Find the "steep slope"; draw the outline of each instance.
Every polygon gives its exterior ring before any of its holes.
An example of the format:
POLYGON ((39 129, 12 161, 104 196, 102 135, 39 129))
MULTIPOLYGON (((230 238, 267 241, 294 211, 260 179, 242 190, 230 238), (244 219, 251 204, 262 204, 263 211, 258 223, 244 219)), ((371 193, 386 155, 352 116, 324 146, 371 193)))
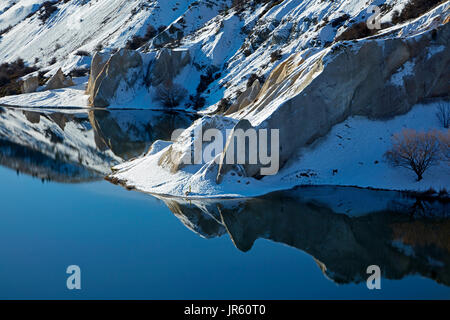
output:
MULTIPOLYGON (((193 125, 170 146, 158 153, 149 155, 132 163, 117 167, 118 172, 113 175, 113 180, 150 192, 192 196, 237 195, 253 195, 301 183, 334 183, 346 185, 351 184, 379 188, 406 189, 448 188, 449 167, 444 161, 424 182, 416 183, 410 175, 399 176, 384 163, 380 166, 361 170, 361 164, 369 162, 379 163, 389 147, 391 135, 405 127, 416 129, 428 129, 440 128, 433 107, 426 109, 416 107, 411 114, 406 115, 416 103, 426 98, 448 97, 450 55, 448 46, 450 31, 448 15, 449 3, 438 6, 421 16, 406 23, 384 29, 374 36, 352 41, 340 42, 321 49, 311 48, 294 53, 275 68, 257 94, 243 105, 239 105, 227 118, 217 116, 200 120, 193 125), (222 147, 219 161, 214 157, 196 165, 185 164, 201 137, 195 134, 202 126, 205 130, 212 127, 221 130, 237 128, 272 129, 279 130, 279 164, 283 170, 274 177, 259 177, 260 169, 265 168, 268 163, 227 164, 227 146, 232 139, 232 134, 228 133, 222 147), (365 131, 377 133, 379 140, 366 136, 365 143, 373 143, 372 147, 376 152, 364 152, 364 142, 359 142, 353 154, 334 152, 336 158, 330 159, 326 156, 332 148, 320 151, 323 156, 301 163, 313 151, 306 148, 328 133, 334 126, 353 116, 362 116, 379 121, 355 122, 355 135, 347 138, 357 140, 365 131), (158 170, 161 178, 158 182, 142 173, 158 170), (314 165, 311 160, 319 161, 323 168, 314 165), (294 173, 297 179, 283 180, 294 173), (369 176, 375 172, 380 172, 374 179, 369 176), (342 175, 334 176, 340 170, 344 171, 342 175), (415 122, 416 117, 423 122, 415 122)), ((217 144, 213 142, 203 140, 201 147, 202 154, 217 144)), ((245 153, 251 152, 246 144, 245 153)))
MULTIPOLYGON (((74 91, 72 87, 46 93, 41 86, 36 93, 0 98, 0 104, 44 106, 62 104, 83 107, 87 102, 96 107, 140 107, 147 108, 168 106, 201 111, 209 115, 194 124, 172 145, 158 143, 145 158, 118 168, 119 172, 112 179, 149 191, 182 195, 196 190, 197 195, 223 194, 225 186, 220 184, 224 177, 231 191, 239 179, 235 169, 213 161, 190 167, 178 166, 190 143, 187 139, 195 128, 205 125, 225 130, 236 126, 260 129, 280 129, 281 146, 280 163, 283 169, 298 165, 299 153, 350 116, 362 116, 378 119, 403 115, 422 99, 448 97, 448 40, 449 2, 435 0, 422 3, 421 9, 411 8, 409 0, 378 0, 370 2, 362 0, 319 1, 275 0, 235 1, 228 0, 172 1, 62 1, 46 2, 23 0, 10 3, 2 8, 0 20, 6 28, 0 40, 0 58, 11 62, 21 57, 29 64, 35 64, 48 77, 61 67, 66 74, 79 68, 91 68, 87 100, 83 90, 74 91), (381 30, 368 28, 375 18, 373 5, 379 6, 381 30), (159 172, 158 181, 146 180, 147 185, 140 180, 146 177, 150 169, 159 172), (21 6, 28 15, 10 15, 21 6), (136 175, 129 176, 132 167, 136 175)), ((255 167, 243 166, 240 170, 255 184, 266 190, 267 179, 256 180, 255 167)), ((233 194, 246 194, 245 187, 233 194)), ((390 187, 411 186, 393 183, 390 187)), ((416 188, 430 187, 429 182, 416 188)))
MULTIPOLYGON (((12 61, 20 57, 30 63, 34 63, 36 57, 39 61, 38 66, 46 67, 53 57, 59 62, 51 68, 62 66, 70 68, 76 58, 72 55, 78 50, 93 51, 99 44, 107 50, 123 47, 133 35, 143 35, 149 25, 160 26, 166 26, 179 17, 188 7, 192 1, 186 1, 166 0, 162 1, 130 0, 118 0, 98 1, 91 0, 50 1, 51 5, 43 6, 44 0, 19 0, 10 8, 0 13, 0 29, 5 29, 11 25, 11 29, 3 34, 0 41, 0 61, 12 61)), ((67 69, 63 71, 71 71, 67 69)))
MULTIPOLYGON (((246 2, 242 8, 232 7, 232 0, 170 1, 119 0, 107 1, 89 1, 83 0, 57 1, 48 9, 40 6, 44 1, 21 0, 0 15, 4 27, 13 26, 0 37, 0 61, 13 61, 20 57, 30 64, 34 64, 52 74, 60 67, 67 73, 76 68, 89 66, 90 60, 75 54, 79 50, 86 51, 91 54, 100 49, 107 54, 127 45, 144 53, 158 52, 162 46, 189 51, 192 58, 190 66, 181 71, 175 82, 182 83, 194 99, 187 99, 181 104, 200 108, 214 105, 224 98, 234 100, 246 87, 248 81, 252 75, 262 78, 266 76, 284 59, 294 53, 307 49, 315 52, 331 44, 335 38, 351 27, 373 16, 365 0, 317 1, 312 0, 256 1, 246 2), (19 6, 28 15, 24 18, 14 13, 14 20, 7 14, 19 6)), ((382 8, 382 22, 390 20, 393 13, 404 6, 407 0, 379 0, 373 2, 382 8)), ((126 103, 134 103, 142 106, 155 105, 153 88, 145 90, 136 90, 126 103)))

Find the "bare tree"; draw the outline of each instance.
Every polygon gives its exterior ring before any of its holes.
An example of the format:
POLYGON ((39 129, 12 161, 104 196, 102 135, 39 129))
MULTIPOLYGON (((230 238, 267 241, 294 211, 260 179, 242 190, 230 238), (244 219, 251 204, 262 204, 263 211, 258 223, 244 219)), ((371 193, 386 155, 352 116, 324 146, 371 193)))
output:
POLYGON ((436 115, 440 122, 444 127, 444 128, 448 129, 450 124, 450 103, 448 102, 442 102, 438 104, 436 115))
POLYGON ((447 132, 443 132, 439 133, 438 138, 439 136, 440 147, 442 158, 442 160, 447 161, 449 164, 450 162, 450 130, 445 131, 447 132))
POLYGON ((155 100, 159 102, 166 107, 171 108, 178 106, 182 100, 186 97, 188 91, 181 86, 177 84, 175 84, 171 81, 167 81, 160 85, 156 89, 155 100))
POLYGON ((401 132, 393 135, 393 147, 384 154, 388 162, 395 166, 403 167, 411 170, 416 173, 418 181, 422 180, 424 172, 431 166, 438 163, 440 156, 440 145, 437 132, 418 132, 414 130, 405 129, 401 132))

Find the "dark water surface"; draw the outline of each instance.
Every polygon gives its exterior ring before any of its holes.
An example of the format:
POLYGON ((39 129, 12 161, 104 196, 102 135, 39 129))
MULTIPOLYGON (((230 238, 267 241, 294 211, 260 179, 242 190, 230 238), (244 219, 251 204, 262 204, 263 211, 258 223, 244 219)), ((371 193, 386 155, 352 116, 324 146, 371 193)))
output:
POLYGON ((300 188, 255 199, 191 202, 180 199, 159 199, 142 193, 126 191, 103 180, 112 165, 142 154, 155 139, 168 139, 167 132, 174 128, 187 127, 193 118, 185 114, 166 114, 150 111, 118 112, 62 113, 26 111, 1 108, 0 116, 0 299, 54 298, 59 299, 331 299, 450 299, 450 222, 447 204, 421 202, 395 192, 381 192, 348 188, 318 187, 300 188), (81 268, 82 290, 70 292, 66 286, 66 267, 77 264, 81 268), (379 265, 382 271, 381 290, 367 290, 368 265, 379 265))

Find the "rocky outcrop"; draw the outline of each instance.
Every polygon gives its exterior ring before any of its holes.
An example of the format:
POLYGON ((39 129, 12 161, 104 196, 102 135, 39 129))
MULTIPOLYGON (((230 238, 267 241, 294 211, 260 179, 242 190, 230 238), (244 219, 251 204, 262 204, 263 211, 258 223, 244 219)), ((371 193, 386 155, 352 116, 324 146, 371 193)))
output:
POLYGON ((175 143, 165 150, 158 161, 159 165, 173 173, 178 171, 190 164, 201 164, 205 160, 203 157, 205 149, 209 144, 202 141, 203 134, 210 129, 216 129, 220 130, 223 137, 226 137, 226 130, 230 130, 236 125, 237 121, 230 118, 223 118, 219 116, 214 116, 210 117, 204 117, 196 121, 177 138, 175 143))
MULTIPOLYGON (((244 119, 237 123, 231 131, 229 135, 225 146, 220 158, 216 182, 221 183, 223 176, 227 174, 228 172, 233 171, 239 172, 246 176, 255 176, 259 174, 260 169, 262 165, 258 163, 254 164, 250 164, 243 166, 238 162, 238 156, 239 150, 235 143, 235 133, 237 130, 241 130, 245 132, 250 129, 253 129, 251 124, 248 120, 244 119), (233 158, 229 157, 228 154, 230 152, 233 158), (241 172, 243 167, 245 172, 241 172)), ((250 159, 250 152, 255 152, 247 148, 244 150, 245 154, 245 159, 250 159)))
MULTIPOLYGON (((374 119, 388 118, 408 112, 413 105, 426 98, 448 94, 450 59, 450 50, 448 44, 450 32, 450 26, 446 24, 428 32, 407 38, 379 39, 339 43, 323 51, 313 54, 301 52, 290 57, 278 66, 270 75, 261 89, 257 81, 243 93, 226 114, 240 120, 238 124, 225 121, 224 117, 214 117, 214 121, 207 121, 204 130, 213 127, 232 129, 227 138, 218 164, 212 164, 217 170, 217 183, 221 183, 223 175, 232 171, 252 177, 258 177, 264 164, 251 164, 229 165, 224 162, 235 129, 279 129, 280 138, 279 151, 281 168, 289 160, 297 157, 299 150, 329 132, 333 126, 341 122, 350 116, 359 115, 374 119)), ((184 146, 189 145, 188 141, 178 140, 162 155, 159 164, 175 172, 182 168, 183 159, 189 151, 184 146)), ((246 160, 250 152, 246 144, 246 160)), ((190 128, 190 135, 194 133, 195 128, 190 128)))
POLYGON ((255 100, 259 93, 261 89, 261 85, 258 79, 256 79, 251 86, 244 91, 238 98, 237 101, 223 114, 227 115, 231 114, 243 109, 244 108, 251 104, 255 100))
POLYGON ((141 56, 138 52, 125 49, 121 49, 117 53, 113 54, 105 63, 103 56, 99 56, 95 62, 93 61, 91 68, 91 73, 92 73, 87 93, 90 95, 89 100, 90 105, 96 107, 105 107, 109 106, 111 100, 115 97, 120 84, 124 82, 127 87, 133 87, 142 77, 142 73, 143 61, 141 56))
POLYGON ((159 51, 154 61, 150 63, 146 77, 147 84, 155 87, 163 83, 170 82, 179 74, 182 69, 190 63, 191 59, 190 55, 188 50, 172 50, 165 48, 159 51))
POLYGON ((106 63, 110 57, 110 55, 108 54, 103 53, 99 52, 96 52, 93 57, 92 59, 90 73, 88 84, 86 89, 86 93, 91 96, 95 93, 94 92, 95 82, 98 77, 102 71, 106 63))
POLYGON ((74 85, 73 81, 72 81, 71 77, 67 76, 68 77, 65 76, 60 68, 47 82, 44 90, 51 90, 69 87, 74 85))
POLYGON ((158 52, 157 56, 149 63, 146 72, 144 70, 144 63, 141 54, 135 51, 126 49, 122 49, 111 56, 99 53, 95 54, 92 61, 90 76, 86 92, 89 96, 89 104, 94 107, 107 107, 116 96, 120 84, 124 83, 127 88, 133 88, 140 80, 147 85, 156 87, 162 83, 171 82, 191 60, 188 50, 170 50, 164 48, 158 52))
POLYGON ((426 98, 448 95, 448 83, 450 83, 450 49, 448 45, 450 33, 450 24, 444 24, 437 28, 413 37, 381 40, 367 40, 356 43, 338 43, 323 53, 319 53, 311 57, 299 54, 290 57, 273 71, 253 103, 233 114, 237 118, 248 119, 256 129, 261 128, 280 129, 280 165, 284 164, 302 148, 329 132, 332 127, 350 116, 359 115, 375 119, 388 118, 408 112, 413 105, 426 98))
MULTIPOLYGON (((244 92, 223 116, 216 115, 213 122, 207 116, 189 128, 177 139, 158 154, 151 154, 141 163, 132 163, 133 170, 145 172, 144 161, 157 162, 162 169, 173 173, 183 171, 189 179, 183 180, 184 187, 195 185, 199 195, 219 186, 211 186, 212 172, 216 173, 215 181, 220 184, 224 175, 231 171, 229 182, 237 178, 241 184, 240 174, 244 173, 247 177, 260 178, 261 169, 268 168, 258 164, 227 165, 223 160, 229 152, 230 138, 235 130, 260 129, 279 130, 279 168, 283 169, 290 160, 298 162, 301 150, 327 134, 337 124, 352 116, 362 116, 372 119, 386 119, 409 112, 414 104, 428 98, 448 96, 450 79, 449 69, 450 61, 448 12, 442 6, 417 19, 379 31, 375 36, 349 41, 330 43, 323 47, 307 45, 295 47, 305 49, 291 55, 274 68, 262 86, 257 82, 244 92), (195 129, 203 124, 206 128, 227 128, 227 132, 220 155, 211 160, 193 164, 184 170, 187 159, 191 160, 196 143, 195 129)), ((226 99, 231 91, 239 87, 229 84, 239 78, 241 85, 244 72, 263 74, 264 70, 256 70, 249 64, 242 69, 218 82, 226 99)), ((178 63, 172 63, 172 51, 162 51, 159 56, 160 70, 165 70, 175 66, 180 69, 178 63)), ((154 84, 163 81, 163 72, 148 72, 154 84)), ((206 151, 217 150, 218 142, 200 141, 206 151)), ((177 179, 178 175, 165 175, 155 189, 173 179, 177 179)), ((125 171, 114 173, 125 181, 134 178, 125 171)), ((248 149, 240 150, 241 156, 250 154, 248 149)), ((155 61, 151 71, 159 70, 155 61)), ((173 78, 175 73, 170 71, 168 77, 173 78)), ((220 90, 211 91, 214 97, 220 90)), ((178 193, 173 187, 170 192, 178 193)), ((229 186, 224 183, 224 190, 229 186)))
POLYGON ((39 86, 39 79, 37 76, 33 76, 28 78, 23 81, 21 88, 22 93, 29 93, 36 92, 36 91, 39 86))

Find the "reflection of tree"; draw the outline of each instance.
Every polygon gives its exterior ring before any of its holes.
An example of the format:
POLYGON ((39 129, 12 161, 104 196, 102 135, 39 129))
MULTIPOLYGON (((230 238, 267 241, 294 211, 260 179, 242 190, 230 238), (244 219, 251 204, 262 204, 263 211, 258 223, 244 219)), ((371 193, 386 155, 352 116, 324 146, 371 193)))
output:
MULTIPOLYGON (((450 218, 448 207, 448 203, 444 202, 440 203, 440 205, 435 205, 436 199, 431 197, 427 201, 427 196, 419 193, 412 203, 407 203, 400 201, 396 201, 392 202, 389 206, 389 210, 406 214, 410 215, 413 218, 450 218)), ((407 196, 406 198, 412 198, 407 196)))
POLYGON ((423 220, 418 220, 407 222, 396 223, 392 224, 393 236, 396 239, 401 239, 404 244, 416 247, 421 247, 434 246, 445 251, 450 254, 450 220, 446 219, 438 221, 429 219, 423 220))
MULTIPOLYGON (((273 195, 257 199, 217 201, 208 200, 189 203, 174 199, 164 199, 166 203, 182 222, 192 230, 209 230, 208 237, 214 236, 211 232, 224 228, 237 248, 245 252, 250 250, 257 239, 262 238, 285 244, 306 252, 313 256, 327 276, 337 283, 362 282, 367 278, 366 267, 374 264, 380 266, 384 277, 392 279, 399 279, 412 274, 420 274, 450 286, 450 256, 449 243, 450 219, 431 219, 415 218, 405 212, 386 210, 353 217, 333 212, 330 207, 315 200, 304 200, 281 193, 273 195), (402 251, 400 243, 405 246, 411 246, 412 252, 402 251)), ((377 191, 373 191, 374 200, 378 197, 377 191)), ((215 236, 221 236, 220 231, 215 236)), ((339 202, 339 197, 334 198, 339 202)))

